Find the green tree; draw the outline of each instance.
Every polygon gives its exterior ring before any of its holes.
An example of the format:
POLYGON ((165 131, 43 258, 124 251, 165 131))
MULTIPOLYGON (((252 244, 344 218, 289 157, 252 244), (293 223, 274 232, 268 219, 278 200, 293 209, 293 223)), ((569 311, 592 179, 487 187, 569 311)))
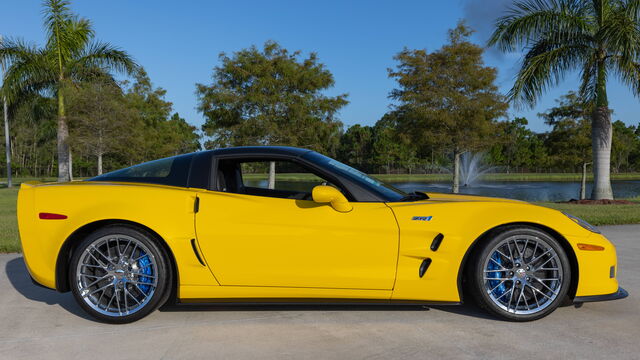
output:
POLYGON ((632 171, 632 164, 630 160, 635 149, 640 149, 640 141, 636 134, 636 126, 626 126, 622 121, 618 120, 613 123, 612 155, 612 162, 613 168, 616 173, 620 172, 624 170, 628 171, 632 171))
POLYGON ((221 65, 215 68, 211 85, 197 84, 198 108, 207 119, 201 130, 212 139, 206 143, 206 147, 246 145, 283 145, 300 146, 330 153, 335 152, 341 131, 341 124, 337 118, 337 111, 347 104, 346 94, 330 97, 322 93, 334 85, 333 75, 319 62, 316 54, 312 53, 306 58, 302 58, 299 51, 291 53, 274 42, 268 41, 261 50, 253 47, 236 52, 230 57, 222 53, 220 57, 221 65))
POLYGON ((569 169, 569 171, 576 171, 587 163, 592 162, 591 151, 591 140, 590 136, 591 132, 589 117, 592 108, 589 104, 585 104, 576 93, 570 92, 558 99, 558 105, 539 115, 543 118, 546 124, 552 126, 552 130, 547 135, 545 144, 549 151, 551 164, 557 169, 569 169))
POLYGON ((188 153, 200 150, 200 137, 195 126, 188 124, 186 120, 177 113, 174 113, 168 121, 164 122, 160 130, 162 137, 162 141, 168 149, 165 151, 175 155, 184 153, 188 153))
POLYGON ((71 145, 87 154, 95 157, 97 174, 101 175, 103 171, 103 157, 118 150, 121 144, 133 141, 131 131, 131 112, 127 107, 121 88, 110 78, 102 76, 91 81, 85 82, 68 90, 69 100, 69 121, 71 145))
POLYGON ((399 63, 395 69, 389 69, 389 76, 397 80, 399 87, 391 92, 390 97, 400 103, 398 107, 407 115, 401 117, 400 130, 412 138, 416 144, 435 144, 454 153, 454 173, 452 191, 458 193, 460 155, 465 152, 487 147, 494 129, 495 120, 503 116, 508 106, 494 83, 496 78, 496 69, 485 66, 482 59, 483 49, 467 40, 473 31, 460 22, 456 28, 449 31, 449 43, 443 46, 440 50, 430 53, 425 50, 413 50, 405 49, 394 57, 399 63))
POLYGON ((12 119, 9 132, 11 145, 12 171, 17 176, 51 176, 55 165, 56 131, 56 104, 54 99, 36 94, 30 94, 22 97, 20 102, 12 104, 8 109, 12 119))
POLYGON ((535 134, 527 128, 528 122, 527 118, 516 118, 511 121, 505 121, 497 124, 497 129, 495 143, 491 149, 490 154, 493 160, 493 164, 506 166, 507 174, 513 168, 520 168, 532 165, 532 150, 531 139, 535 137, 535 134))
POLYGON ((69 2, 64 0, 45 0, 44 5, 44 22, 47 38, 46 45, 42 48, 30 45, 21 40, 5 40, 0 47, 0 60, 10 64, 3 86, 3 92, 9 98, 9 102, 16 102, 27 93, 49 90, 57 96, 57 143, 58 181, 67 181, 71 178, 69 162, 70 162, 69 133, 66 107, 65 94, 72 83, 77 83, 103 70, 112 70, 129 73, 135 68, 135 63, 127 53, 107 43, 94 41, 94 32, 89 20, 80 18, 73 14, 69 8, 69 2))
POLYGON ((634 94, 640 94, 640 28, 640 3, 636 0, 517 0, 504 17, 499 18, 489 44, 497 46, 504 52, 525 50, 525 56, 514 85, 510 92, 510 98, 520 103, 533 105, 548 88, 556 85, 570 72, 579 70, 581 74, 580 96, 595 105, 591 113, 594 183, 592 199, 613 199, 610 178, 610 162, 612 133, 611 116, 606 89, 609 76, 613 75, 630 87, 634 94))
POLYGON ((346 132, 341 136, 337 154, 339 160, 357 168, 363 171, 372 171, 371 167, 373 152, 373 144, 374 132, 372 127, 368 126, 362 126, 357 124, 348 128, 346 132))

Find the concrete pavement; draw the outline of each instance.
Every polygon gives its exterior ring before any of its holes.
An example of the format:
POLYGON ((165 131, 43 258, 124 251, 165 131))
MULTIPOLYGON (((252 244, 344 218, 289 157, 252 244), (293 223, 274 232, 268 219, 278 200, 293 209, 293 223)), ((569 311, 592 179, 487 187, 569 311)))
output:
POLYGON ((640 225, 601 227, 604 232, 617 246, 620 266, 619 277, 621 285, 631 293, 626 300, 584 304, 582 308, 563 307, 544 319, 529 323, 512 323, 496 320, 473 306, 423 308, 419 307, 306 306, 224 307, 173 307, 159 311, 140 321, 129 325, 108 325, 93 321, 78 307, 70 294, 61 294, 37 287, 30 282, 22 257, 18 254, 0 254, 0 359, 221 359, 449 359, 485 358, 490 359, 640 359, 640 225))

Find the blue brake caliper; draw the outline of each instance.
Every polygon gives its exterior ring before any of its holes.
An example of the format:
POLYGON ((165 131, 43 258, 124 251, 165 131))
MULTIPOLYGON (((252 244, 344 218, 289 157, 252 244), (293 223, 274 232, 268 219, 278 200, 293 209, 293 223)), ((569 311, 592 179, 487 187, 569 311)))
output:
MULTIPOLYGON (((147 275, 153 275, 151 266, 147 266, 151 263, 150 262, 149 258, 144 251, 141 251, 139 255, 141 257, 138 261, 138 265, 140 269, 140 273, 147 275)), ((145 285, 141 284, 137 286, 147 295, 150 289, 150 285, 145 285)), ((140 276, 138 281, 144 283, 150 283, 152 282, 151 278, 143 276, 140 276)))
MULTIPOLYGON (((493 292, 494 296, 497 298, 503 295, 507 290, 504 282, 501 285, 499 280, 489 280, 488 282, 491 290, 497 286, 497 287, 493 292)), ((488 265, 487 270, 499 270, 502 264, 502 260, 500 256, 497 252, 494 252, 491 258, 495 261, 489 261, 488 265)), ((494 278, 501 278, 505 276, 505 272, 491 272, 487 273, 487 277, 494 278)))

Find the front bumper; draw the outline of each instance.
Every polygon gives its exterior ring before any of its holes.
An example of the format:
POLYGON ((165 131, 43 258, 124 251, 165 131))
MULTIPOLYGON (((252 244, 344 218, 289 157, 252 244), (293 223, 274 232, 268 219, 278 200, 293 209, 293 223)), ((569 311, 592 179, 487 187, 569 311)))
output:
POLYGON ((620 286, 617 291, 613 293, 609 294, 600 295, 586 296, 578 296, 574 298, 574 303, 593 302, 602 301, 606 301, 622 299, 628 297, 628 292, 620 286))

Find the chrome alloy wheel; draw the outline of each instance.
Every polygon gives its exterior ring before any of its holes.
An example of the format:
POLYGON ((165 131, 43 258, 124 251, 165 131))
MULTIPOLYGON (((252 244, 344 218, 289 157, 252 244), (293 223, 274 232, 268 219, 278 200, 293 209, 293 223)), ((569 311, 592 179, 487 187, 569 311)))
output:
POLYGON ((140 241, 130 236, 122 234, 114 234, 101 237, 92 242, 81 254, 76 269, 76 286, 83 301, 93 309, 102 314, 115 317, 133 314, 144 307, 153 296, 158 284, 158 272, 156 260, 149 248, 140 241))
POLYGON ((563 281, 563 271, 561 262, 556 251, 549 244, 538 237, 524 234, 511 236, 503 240, 493 247, 484 263, 484 287, 489 297, 497 306, 510 313, 526 315, 540 312, 554 302, 560 292, 563 281))

